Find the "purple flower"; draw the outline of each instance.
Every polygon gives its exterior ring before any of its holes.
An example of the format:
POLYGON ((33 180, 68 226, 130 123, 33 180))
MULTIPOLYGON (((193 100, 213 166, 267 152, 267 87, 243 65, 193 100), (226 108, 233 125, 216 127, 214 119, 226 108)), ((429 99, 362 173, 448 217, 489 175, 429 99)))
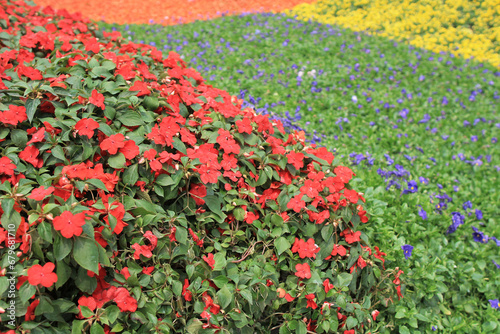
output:
POLYGON ((488 237, 487 235, 486 235, 482 232, 477 229, 478 228, 472 227, 473 231, 474 229, 473 236, 473 240, 480 243, 487 243, 489 238, 488 237))
POLYGON ((427 212, 422 208, 420 208, 419 212, 418 210, 418 215, 424 220, 426 220, 428 216, 427 217, 427 212))
POLYGON ((449 234, 455 232, 460 225, 464 224, 465 220, 465 218, 461 213, 457 212, 452 212, 452 223, 448 228, 446 233, 449 234))
POLYGON ((483 214, 481 210, 477 209, 475 211, 476 218, 477 220, 481 220, 483 218, 483 214))
POLYGON ((427 185, 429 182, 430 181, 426 178, 421 176, 420 178, 419 176, 419 180, 422 184, 427 185))
POLYGON ((490 237, 489 239, 493 241, 499 248, 500 246, 500 240, 494 237, 490 237))
POLYGON ((467 201, 463 203, 463 208, 464 210, 471 209, 472 209, 472 203, 469 201, 467 201))
POLYGON ((499 299, 495 299, 493 300, 489 300, 490 304, 492 308, 497 309, 499 308, 499 299))
POLYGON ((438 329, 434 326, 432 326, 432 331, 436 331, 438 329))
POLYGON ((414 247, 410 245, 407 244, 402 246, 401 247, 404 253, 405 259, 410 259, 408 258, 412 255, 412 251, 414 247))
POLYGON ((472 136, 471 137, 471 141, 473 142, 477 142, 478 138, 478 137, 474 135, 472 136))
POLYGON ((496 269, 500 269, 500 264, 497 263, 493 260, 492 259, 493 264, 498 268, 496 269))
POLYGON ((403 194, 414 193, 416 193, 418 190, 418 185, 416 181, 412 180, 407 182, 408 188, 403 190, 403 194))

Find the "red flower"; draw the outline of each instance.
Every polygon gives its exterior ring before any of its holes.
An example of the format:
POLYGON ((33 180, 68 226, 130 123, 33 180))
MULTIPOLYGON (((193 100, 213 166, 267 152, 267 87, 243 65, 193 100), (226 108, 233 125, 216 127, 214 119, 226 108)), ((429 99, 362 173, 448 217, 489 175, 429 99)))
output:
POLYGON ((79 318, 83 319, 83 315, 81 313, 81 306, 84 306, 88 308, 92 311, 94 311, 97 307, 97 303, 94 297, 90 296, 83 296, 78 299, 78 308, 80 311, 79 318))
POLYGON ((39 168, 43 165, 43 160, 38 158, 38 156, 40 152, 35 146, 31 145, 32 146, 27 146, 19 155, 19 157, 27 162, 31 163, 34 167, 39 168))
POLYGON ((299 213, 301 209, 305 207, 305 201, 302 201, 301 199, 303 195, 301 194, 299 194, 292 198, 288 204, 287 203, 287 207, 288 209, 292 209, 297 213, 299 213))
POLYGON ((372 311, 371 315, 374 321, 376 321, 377 316, 381 313, 377 310, 373 310, 375 311, 372 311))
POLYGON ((127 280, 131 275, 129 271, 128 267, 124 267, 120 272, 120 274, 124 276, 125 280, 127 280))
POLYGON ((124 147, 125 145, 124 141, 125 139, 124 135, 120 133, 117 134, 113 135, 112 135, 107 138, 100 143, 100 146, 101 150, 107 151, 109 154, 113 155, 117 153, 119 149, 124 147))
POLYGON ((243 120, 236 121, 235 123, 238 129, 238 132, 241 133, 246 133, 251 134, 253 129, 251 122, 252 121, 248 118, 244 118, 243 120))
POLYGON ((338 166, 334 169, 334 173, 340 178, 342 182, 347 183, 349 182, 353 175, 355 175, 352 171, 352 170, 347 167, 342 166, 338 166))
POLYGON ((205 262, 210 266, 213 271, 215 262, 214 258, 214 255, 211 253, 209 253, 208 256, 205 256, 205 255, 202 257, 205 262))
POLYGON ((314 302, 315 295, 313 294, 307 294, 309 295, 305 295, 305 297, 307 300, 307 307, 309 308, 316 309, 317 307, 317 305, 315 301, 314 302))
POLYGON ((28 281, 30 284, 35 286, 40 284, 45 287, 49 287, 56 283, 58 278, 56 273, 53 273, 55 266, 53 262, 47 262, 43 267, 40 265, 34 265, 28 269, 28 281))
POLYGON ((185 299, 187 301, 191 301, 192 299, 192 293, 188 290, 186 289, 188 288, 190 284, 188 279, 186 278, 184 281, 184 283, 182 291, 182 295, 185 299))
MULTIPOLYGON (((28 146, 32 144, 32 143, 41 142, 45 139, 45 129, 46 128, 42 127, 39 129, 34 133, 31 132, 32 136, 32 139, 26 143, 26 146, 28 146)), ((29 135, 31 129, 26 132, 28 132, 29 135)), ((36 130, 36 128, 31 128, 34 129, 36 130)))
POLYGON ((375 253, 374 257, 380 260, 384 263, 385 263, 385 259, 383 257, 387 255, 387 254, 379 250, 378 246, 375 246, 375 250, 376 254, 375 253))
POLYGON ((357 262, 357 266, 362 269, 367 266, 366 262, 362 256, 359 256, 357 262))
POLYGON ((199 247, 203 247, 203 240, 200 240, 197 234, 190 228, 188 229, 191 236, 192 236, 193 240, 199 247))
POLYGON ((146 245, 140 245, 137 243, 136 243, 132 245, 132 247, 135 251, 133 258, 137 260, 140 259, 140 255, 142 255, 147 258, 151 258, 152 256, 152 254, 150 246, 146 245))
POLYGON ((287 301, 288 302, 290 302, 294 300, 294 296, 293 298, 289 293, 286 293, 284 297, 287 301))
POLYGON ((144 233, 144 238, 146 238, 150 243, 150 245, 151 249, 155 249, 157 245, 157 242, 158 238, 150 231, 146 231, 148 232, 144 233))
POLYGON ((218 170, 208 166, 204 164, 197 168, 198 173, 200 174, 200 178, 201 180, 204 184, 211 183, 217 183, 218 179, 218 178, 221 174, 218 170))
POLYGON ((292 151, 286 155, 288 163, 291 164, 298 170, 304 166, 303 159, 304 161, 304 154, 302 153, 297 153, 293 151, 292 151))
POLYGON ((169 239, 171 242, 175 242, 177 241, 176 238, 175 233, 176 235, 176 228, 175 226, 171 228, 171 233, 170 231, 169 239))
POLYGON ((297 264, 295 267, 296 271, 295 275, 300 278, 307 278, 307 279, 311 278, 311 276, 310 267, 308 263, 303 263, 305 264, 297 264))
POLYGON ((113 299, 116 303, 120 310, 120 311, 125 312, 125 311, 134 312, 137 310, 137 300, 130 296, 129 292, 124 288, 118 288, 114 298, 113 299))
POLYGON ((52 186, 46 189, 42 186, 32 190, 31 194, 28 196, 27 197, 34 200, 38 201, 42 201, 45 197, 51 194, 52 194, 55 189, 53 186, 52 188, 52 186))
POLYGON ((80 236, 83 230, 82 230, 81 226, 85 225, 85 213, 83 212, 74 215, 69 211, 65 211, 59 216, 54 218, 53 223, 55 230, 60 231, 62 235, 66 238, 70 238, 74 236, 80 236))
POLYGON ((134 85, 129 88, 129 91, 139 91, 139 94, 138 92, 137 96, 150 95, 151 93, 151 92, 148 88, 148 84, 142 81, 139 81, 139 80, 135 82, 134 85))
POLYGON ((300 188, 300 192, 305 195, 312 199, 319 195, 319 191, 323 190, 321 188, 321 183, 310 180, 305 180, 304 185, 300 188))
POLYGON ((5 157, 0 158, 0 174, 10 175, 10 176, 14 175, 14 171, 16 168, 16 167, 8 157, 4 156, 5 157))
POLYGON ((104 100, 105 100, 104 95, 100 93, 95 89, 94 89, 91 94, 90 98, 89 99, 89 103, 90 103, 102 109, 103 110, 105 109, 104 100))
POLYGON ((361 233, 362 232, 358 231, 354 233, 351 233, 354 231, 350 231, 348 234, 344 233, 344 236, 347 243, 351 244, 355 242, 359 242, 360 241, 360 237, 361 233))
POLYGON ((334 155, 330 152, 329 152, 327 148, 323 147, 319 147, 321 148, 315 149, 311 148, 306 151, 308 153, 315 155, 315 156, 328 162, 328 164, 332 164, 332 163, 334 159, 334 155))
POLYGON ((82 119, 76 123, 75 128, 76 132, 81 136, 87 136, 89 139, 93 137, 95 129, 99 128, 99 123, 93 119, 89 118, 84 118, 82 119))
POLYGON ((334 285, 333 284, 329 282, 329 279, 325 279, 325 281, 323 283, 324 289, 326 294, 327 293, 329 293, 327 292, 334 288, 334 285))
POLYGON ((355 334, 355 330, 351 329, 353 330, 345 330, 343 334, 355 334))
POLYGON ((131 160, 137 156, 140 152, 139 148, 133 140, 128 140, 124 145, 119 151, 124 154, 124 155, 127 160, 131 160))
POLYGON ((311 257, 316 258, 316 254, 320 251, 320 248, 316 245, 314 239, 312 238, 308 238, 310 239, 306 242, 305 240, 301 239, 295 238, 295 242, 292 248, 292 253, 294 253, 298 252, 301 259, 302 258, 311 257))
POLYGON ((200 206, 204 204, 206 202, 202 199, 207 195, 207 190, 205 185, 201 184, 192 184, 191 187, 190 192, 189 192, 191 196, 195 201, 196 205, 200 206))
POLYGON ((25 317, 25 321, 31 321, 35 320, 35 316, 34 312, 40 301, 40 300, 36 299, 38 300, 33 301, 28 307, 26 311, 25 317))
POLYGON ((227 155, 228 154, 230 153, 239 154, 240 150, 240 147, 236 142, 231 134, 228 130, 220 129, 219 128, 218 133, 219 135, 216 140, 217 142, 227 155))
POLYGON ((356 191, 347 189, 344 189, 344 197, 352 203, 356 204, 358 202, 359 196, 358 198, 358 194, 356 191))
POLYGON ((258 220, 259 216, 258 212, 254 213, 255 212, 247 212, 245 215, 245 220, 248 224, 252 224, 255 220, 258 220))
POLYGON ((153 271, 156 268, 153 266, 149 266, 151 267, 144 267, 142 271, 143 274, 150 275, 153 271))

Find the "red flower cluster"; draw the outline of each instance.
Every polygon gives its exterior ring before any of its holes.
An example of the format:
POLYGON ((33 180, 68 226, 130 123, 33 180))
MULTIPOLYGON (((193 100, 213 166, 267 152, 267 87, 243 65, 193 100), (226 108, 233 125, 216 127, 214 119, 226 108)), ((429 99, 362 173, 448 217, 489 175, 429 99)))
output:
POLYGON ((310 238, 307 242, 305 240, 301 239, 295 238, 295 241, 292 247, 291 251, 294 253, 299 253, 300 258, 304 258, 309 257, 316 258, 316 254, 320 251, 320 248, 315 243, 314 239, 310 238))

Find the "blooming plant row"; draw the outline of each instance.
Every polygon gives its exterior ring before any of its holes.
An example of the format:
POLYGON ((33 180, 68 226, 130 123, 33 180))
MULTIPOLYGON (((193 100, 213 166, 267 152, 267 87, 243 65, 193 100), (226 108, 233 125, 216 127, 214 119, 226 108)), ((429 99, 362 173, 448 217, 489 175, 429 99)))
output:
POLYGON ((465 0, 448 0, 444 1, 378 0, 373 1, 365 0, 346 0, 342 1, 326 0, 320 0, 313 3, 302 3, 285 12, 302 20, 308 20, 313 19, 322 23, 340 25, 358 31, 365 31, 382 36, 408 41, 412 45, 437 52, 448 52, 468 58, 473 57, 481 61, 491 62, 494 66, 500 66, 500 21, 498 0, 475 1, 465 0))
POLYGON ((91 19, 120 24, 131 23, 157 23, 165 25, 189 23, 198 20, 205 20, 227 15, 254 12, 276 12, 292 8, 299 3, 310 3, 315 0, 254 0, 250 1, 232 0, 164 0, 160 1, 150 0, 108 0, 104 2, 96 0, 88 0, 84 2, 69 0, 35 0, 36 4, 42 6, 51 6, 57 9, 66 9, 72 12, 78 12, 91 19))
POLYGON ((0 180, 1 218, 0 237, 0 324, 8 333, 85 332, 168 333, 172 332, 209 333, 240 331, 244 333, 368 332, 377 319, 377 305, 392 303, 394 290, 401 297, 401 270, 384 270, 385 252, 373 246, 357 226, 369 222, 363 195, 348 185, 355 174, 350 168, 333 164, 334 155, 325 148, 306 145, 302 132, 287 133, 280 121, 273 121, 249 108, 242 109, 240 100, 205 83, 199 72, 187 67, 178 54, 171 52, 166 59, 155 47, 123 40, 119 32, 102 33, 80 16, 48 8, 42 9, 21 1, 9 2, 0 11, 1 38, 0 43, 0 180))
POLYGON ((497 106, 500 92, 497 78, 500 74, 492 65, 443 53, 438 54, 378 36, 373 36, 311 21, 306 22, 275 14, 251 14, 167 27, 156 25, 100 25, 108 30, 117 30, 133 41, 155 45, 167 54, 171 49, 181 52, 184 60, 197 69, 208 81, 245 100, 244 105, 253 105, 258 113, 280 115, 284 125, 291 121, 313 134, 312 141, 333 149, 337 163, 355 168, 357 176, 350 182, 356 189, 364 189, 370 224, 361 225, 360 230, 387 253, 385 266, 391 268, 397 264, 405 273, 401 288, 405 298, 387 308, 379 308, 376 333, 411 333, 415 332, 494 333, 499 328, 498 313, 500 226, 497 221, 499 155, 497 106))

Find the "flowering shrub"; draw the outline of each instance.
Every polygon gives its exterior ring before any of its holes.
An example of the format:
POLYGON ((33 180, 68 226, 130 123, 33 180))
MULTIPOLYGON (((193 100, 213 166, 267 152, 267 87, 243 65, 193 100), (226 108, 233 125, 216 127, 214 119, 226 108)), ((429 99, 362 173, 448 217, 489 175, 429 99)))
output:
POLYGON ((1 37, 0 98, 0 196, 1 200, 0 255, 0 316, 2 327, 11 329, 6 333, 84 332, 169 333, 173 332, 204 333, 239 331, 249 333, 363 332, 375 324, 378 303, 388 304, 394 288, 401 297, 401 270, 384 272, 384 254, 377 246, 372 249, 366 236, 357 227, 368 222, 363 195, 348 186, 354 174, 349 168, 332 164, 335 156, 326 149, 306 145, 302 132, 287 133, 279 121, 274 122, 248 108, 241 110, 241 101, 209 85, 174 52, 165 59, 155 47, 124 41, 118 32, 101 34, 89 22, 63 11, 45 10, 17 1, 0 10, 1 37))

